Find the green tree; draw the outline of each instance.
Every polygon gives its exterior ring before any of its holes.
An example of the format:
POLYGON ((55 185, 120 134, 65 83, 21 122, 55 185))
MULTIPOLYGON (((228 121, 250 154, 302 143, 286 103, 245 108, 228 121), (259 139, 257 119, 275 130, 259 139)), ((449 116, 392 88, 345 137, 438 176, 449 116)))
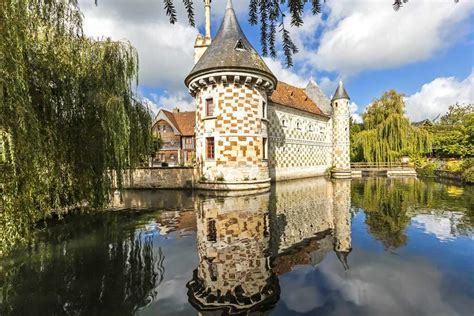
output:
POLYGON ((115 171, 117 183, 121 184, 122 170, 147 160, 150 146, 150 134, 151 116, 144 106, 132 97, 138 70, 137 52, 128 42, 96 41, 86 38, 82 31, 82 15, 75 1, 14 0, 0 2, 0 143, 2 150, 0 164, 0 256, 29 239, 33 225, 40 219, 65 212, 72 207, 87 205, 91 208, 100 208, 108 201, 112 179, 109 171, 115 171))
POLYGON ((431 150, 431 141, 428 132, 411 125, 405 113, 404 95, 392 90, 384 93, 382 97, 373 101, 371 105, 368 106, 363 114, 363 126, 361 131, 351 137, 354 152, 360 151, 362 157, 364 161, 377 163, 384 162, 395 162, 401 155, 411 154, 415 155, 430 152, 431 150))
POLYGON ((450 106, 448 112, 440 118, 440 120, 428 129, 432 136, 433 140, 433 147, 435 150, 436 154, 442 157, 474 157, 474 104, 464 105, 456 104, 450 106))

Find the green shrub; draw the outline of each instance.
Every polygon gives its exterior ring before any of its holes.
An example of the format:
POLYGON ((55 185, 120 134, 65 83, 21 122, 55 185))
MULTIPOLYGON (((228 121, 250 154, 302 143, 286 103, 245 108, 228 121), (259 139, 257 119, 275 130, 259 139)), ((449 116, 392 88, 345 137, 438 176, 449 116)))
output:
POLYGON ((464 159, 462 165, 462 170, 464 170, 464 171, 473 167, 474 167, 474 158, 466 158, 468 159, 464 159))
POLYGON ((474 166, 464 170, 462 173, 461 177, 464 182, 469 183, 474 183, 474 166))
POLYGON ((421 168, 427 164, 427 158, 420 155, 410 155, 410 162, 412 162, 415 166, 417 168, 421 168))
POLYGON ((417 168, 416 170, 418 175, 424 177, 433 177, 435 174, 435 170, 437 169, 437 165, 436 164, 432 162, 429 162, 420 168, 417 168))
POLYGON ((169 166, 167 162, 162 162, 161 165, 163 167, 168 167, 169 166))
POLYGON ((216 180, 217 181, 221 182, 224 181, 224 177, 220 176, 221 177, 217 177, 216 180))
POLYGON ((444 166, 444 170, 446 171, 453 172, 461 172, 463 168, 463 161, 459 160, 454 160, 450 161, 447 161, 444 166))

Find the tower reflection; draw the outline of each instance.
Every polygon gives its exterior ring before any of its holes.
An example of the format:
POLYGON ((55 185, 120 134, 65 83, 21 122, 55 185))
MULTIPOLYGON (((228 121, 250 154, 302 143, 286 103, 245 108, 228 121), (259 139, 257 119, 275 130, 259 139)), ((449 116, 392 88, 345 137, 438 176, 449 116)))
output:
POLYGON ((204 314, 212 311, 213 315, 225 314, 256 313, 269 310, 279 299, 279 289, 278 280, 270 267, 268 217, 269 193, 242 197, 200 197, 196 199, 197 225, 197 239, 199 259, 199 264, 194 273, 193 278, 188 284, 188 290, 189 300, 192 305, 204 314))
POLYGON ((199 264, 192 279, 188 284, 189 302, 202 313, 212 311, 214 315, 227 314, 256 313, 268 311, 278 301, 280 289, 277 276, 291 271, 298 265, 318 265, 328 253, 334 251, 345 270, 349 269, 348 256, 351 250, 351 223, 350 200, 351 180, 330 180, 323 178, 315 178, 296 181, 275 183, 270 193, 249 196, 231 197, 200 197, 196 199, 197 225, 199 264))

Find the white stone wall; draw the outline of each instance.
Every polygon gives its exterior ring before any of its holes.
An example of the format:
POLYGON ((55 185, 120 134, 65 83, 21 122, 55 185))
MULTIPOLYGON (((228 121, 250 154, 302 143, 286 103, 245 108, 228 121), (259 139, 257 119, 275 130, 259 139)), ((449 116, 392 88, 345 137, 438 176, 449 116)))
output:
POLYGON ((332 119, 272 103, 269 104, 268 111, 269 127, 268 131, 269 141, 269 170, 272 180, 279 180, 308 177, 326 174, 332 163, 332 119))

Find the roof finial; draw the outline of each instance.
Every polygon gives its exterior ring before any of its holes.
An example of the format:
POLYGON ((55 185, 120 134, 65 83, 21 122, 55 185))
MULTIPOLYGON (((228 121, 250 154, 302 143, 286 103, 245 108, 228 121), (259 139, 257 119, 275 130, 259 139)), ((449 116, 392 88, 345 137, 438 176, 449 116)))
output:
POLYGON ((233 7, 232 0, 227 0, 227 3, 226 10, 229 9, 233 9, 233 7))

